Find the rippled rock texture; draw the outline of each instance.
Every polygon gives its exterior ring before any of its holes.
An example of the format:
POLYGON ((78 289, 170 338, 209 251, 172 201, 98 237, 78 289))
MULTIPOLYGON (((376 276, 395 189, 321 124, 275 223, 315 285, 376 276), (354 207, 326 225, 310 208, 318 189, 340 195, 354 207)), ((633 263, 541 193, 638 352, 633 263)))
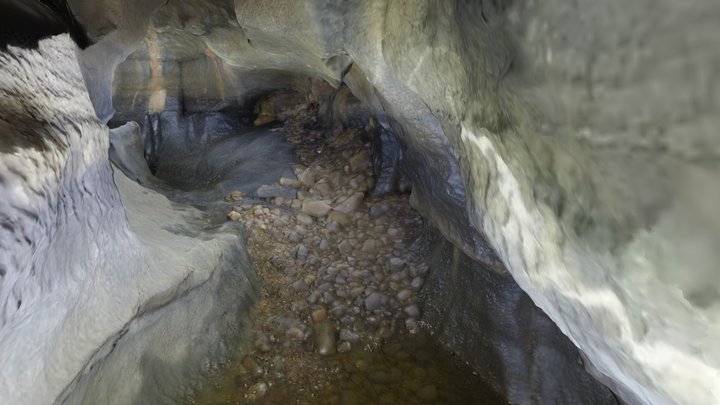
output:
POLYGON ((113 173, 108 159, 109 131, 95 116, 80 74, 74 45, 66 35, 39 42, 39 50, 12 49, 0 55, 0 183, 2 231, 0 235, 0 363, 0 394, 6 404, 53 403, 171 403, 199 381, 200 377, 229 356, 228 348, 242 338, 246 313, 257 296, 257 284, 244 251, 239 229, 203 229, 198 210, 172 204, 164 197, 129 180, 120 172, 113 173))
MULTIPOLYGON (((412 186, 412 202, 462 254, 501 273, 504 269, 585 355, 587 367, 625 400, 634 403, 720 403, 720 367, 720 280, 716 272, 720 257, 720 224, 714 209, 720 199, 718 125, 719 6, 716 1, 545 1, 309 0, 147 2, 111 0, 96 2, 72 0, 70 4, 96 44, 78 55, 96 114, 106 123, 117 110, 117 124, 163 112, 210 114, 231 109, 245 112, 262 93, 282 87, 314 92, 308 78, 320 78, 365 104, 382 130, 392 134, 402 150, 399 170, 412 186)), ((73 278, 31 261, 86 261, 73 268, 84 268, 99 255, 92 251, 40 260, 43 244, 66 243, 83 234, 57 239, 15 235, 15 228, 43 234, 65 216, 44 214, 55 206, 39 192, 7 202, 28 225, 5 227, 0 240, 7 243, 2 295, 6 322, 19 322, 21 312, 40 317, 44 310, 25 310, 26 296, 51 297, 25 291, 51 289, 56 277, 84 284, 88 277, 73 278), (25 208, 35 200, 43 207, 25 208)), ((25 170, 5 170, 3 188, 43 179, 36 188, 43 191, 64 165, 67 154, 37 152, 26 137, 11 137, 49 174, 29 176, 25 170)), ((108 223, 106 238, 133 241, 119 215, 101 215, 119 205, 113 188, 99 181, 73 181, 81 172, 73 166, 66 188, 103 187, 110 202, 85 209, 108 223)), ((100 160, 102 128, 92 121, 98 145, 77 146, 76 154, 96 148, 81 164, 100 160)), ((90 243, 109 261, 118 245, 96 237, 90 243)), ((24 92, 43 93, 34 88, 10 87, 9 100, 24 92)), ((87 172, 109 179, 108 165, 87 172)), ((50 311, 47 325, 60 324, 58 311, 50 311)), ((2 109, 11 112, 28 104, 10 103, 2 109)), ((30 351, 13 351, 2 356, 31 356, 30 351)), ((338 99, 318 94, 318 104, 338 99)), ((8 358, 4 364, 22 364, 23 358, 8 358)), ((19 155, 5 153, 2 163, 10 162, 19 155)), ((329 122, 341 114, 328 107, 329 122)), ((71 124, 65 132, 86 133, 71 124)), ((77 286, 75 291, 94 291, 94 287, 77 286)), ((89 120, 85 114, 68 122, 89 120)), ((130 271, 141 272, 124 259, 130 271)), ((15 378, 3 375, 3 385, 15 378)))

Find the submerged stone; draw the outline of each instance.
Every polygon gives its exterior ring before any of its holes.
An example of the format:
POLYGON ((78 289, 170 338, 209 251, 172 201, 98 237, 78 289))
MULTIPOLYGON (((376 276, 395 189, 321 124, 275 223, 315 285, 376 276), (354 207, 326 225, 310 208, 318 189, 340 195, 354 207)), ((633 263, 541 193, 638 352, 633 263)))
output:
POLYGON ((269 198, 282 197, 288 199, 293 199, 297 196, 297 191, 291 187, 287 187, 272 185, 263 185, 255 192, 259 198, 269 198))

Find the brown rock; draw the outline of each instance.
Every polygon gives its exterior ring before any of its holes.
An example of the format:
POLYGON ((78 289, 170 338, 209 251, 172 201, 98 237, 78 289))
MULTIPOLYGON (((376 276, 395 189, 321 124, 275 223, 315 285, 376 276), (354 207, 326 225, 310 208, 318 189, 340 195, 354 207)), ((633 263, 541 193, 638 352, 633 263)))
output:
POLYGON ((327 310, 324 308, 320 308, 315 310, 314 310, 311 315, 313 321, 316 322, 321 322, 327 319, 327 310))

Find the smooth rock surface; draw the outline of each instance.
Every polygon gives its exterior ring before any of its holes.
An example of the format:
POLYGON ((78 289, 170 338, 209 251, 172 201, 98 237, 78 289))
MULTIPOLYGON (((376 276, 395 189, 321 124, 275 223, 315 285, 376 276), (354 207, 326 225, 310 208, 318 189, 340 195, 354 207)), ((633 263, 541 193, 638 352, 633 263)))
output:
POLYGON ((326 216, 330 212, 331 208, 328 204, 322 201, 314 200, 307 200, 307 199, 303 201, 301 211, 306 214, 314 217, 319 218, 326 216))

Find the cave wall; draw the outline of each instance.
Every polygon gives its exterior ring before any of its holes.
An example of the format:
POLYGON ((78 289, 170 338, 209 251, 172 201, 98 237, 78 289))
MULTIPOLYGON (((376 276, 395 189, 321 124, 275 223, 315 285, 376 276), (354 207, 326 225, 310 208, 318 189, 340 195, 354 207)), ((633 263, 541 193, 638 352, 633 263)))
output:
MULTIPOLYGON (((720 357, 716 349, 719 285, 715 274, 719 225, 712 210, 718 194, 717 107, 717 19, 719 10, 716 2, 539 2, 535 1, 495 2, 371 1, 257 2, 237 0, 234 4, 236 19, 251 47, 273 55, 291 48, 302 51, 282 68, 298 72, 343 55, 352 61, 347 83, 386 122, 408 151, 406 161, 413 188, 413 203, 464 253, 492 267, 498 267, 493 249, 516 281, 586 355, 588 367, 628 401, 646 403, 717 403, 720 357)), ((228 46, 223 60, 243 60, 244 52, 228 46)))
MULTIPOLYGON (((107 156, 111 137, 116 138, 115 149, 143 147, 139 127, 133 123, 113 131, 112 136, 93 111, 76 56, 76 47, 66 34, 41 41, 37 49, 11 48, 0 55, 0 194, 2 198, 0 245, 0 363, 0 396, 5 404, 90 403, 175 403, 215 367, 230 360, 240 342, 247 341, 247 314, 258 295, 258 282, 243 248, 244 240, 240 227, 199 228, 200 211, 174 203, 112 170, 107 156)), ((135 173, 149 170, 141 158, 135 173)))
MULTIPOLYGON (((407 151, 405 162, 413 187, 413 202, 463 253, 495 269, 505 267, 528 295, 587 356, 587 367, 628 401, 647 403, 716 403, 720 358, 713 342, 717 337, 718 282, 713 270, 717 263, 718 224, 711 210, 718 196, 717 173, 717 78, 718 52, 711 39, 717 37, 718 6, 713 1, 677 2, 555 2, 521 1, 508 2, 368 1, 258 2, 237 0, 232 4, 236 21, 224 21, 241 41, 197 30, 193 34, 227 64, 256 61, 255 70, 267 66, 303 75, 316 75, 333 83, 344 82, 373 110, 380 124, 389 127, 407 151), (351 69, 327 70, 328 62, 340 60, 351 69)), ((209 13, 199 9, 228 6, 227 2, 195 4, 197 16, 209 13)), ((174 28, 185 31, 194 19, 181 13, 174 28)))
POLYGON ((618 398, 584 370, 582 356, 570 341, 517 284, 507 272, 498 272, 479 263, 446 240, 438 231, 428 226, 414 246, 415 251, 429 267, 428 279, 420 297, 424 312, 423 319, 433 336, 457 356, 472 366, 476 373, 507 401, 514 404, 618 404, 618 398))
MULTIPOLYGON (((720 226, 713 209, 720 196, 718 157, 718 24, 720 7, 714 0, 674 1, 470 1, 438 2, 430 0, 266 1, 153 2, 110 0, 99 2, 72 0, 70 4, 99 43, 77 55, 81 70, 75 68, 66 45, 45 55, 3 56, 4 101, 29 93, 26 104, 3 102, 3 114, 12 114, 2 132, 35 134, 39 110, 47 116, 68 116, 67 122, 43 127, 70 140, 91 133, 92 142, 73 141, 36 151, 32 135, 15 137, 3 158, 8 210, 29 221, 3 227, 3 283, 0 288, 5 324, 0 332, 8 348, 25 347, 24 335, 34 347, 54 346, 58 351, 0 350, 2 364, 28 364, 23 384, 14 387, 14 371, 1 371, 2 392, 25 393, 40 370, 58 359, 64 345, 80 345, 72 362, 51 367, 47 389, 32 392, 39 399, 53 398, 90 359, 89 353, 132 318, 134 283, 122 283, 117 296, 122 303, 89 342, 76 342, 71 322, 87 324, 87 318, 62 317, 70 302, 95 289, 82 283, 106 279, 98 258, 125 263, 121 280, 143 280, 148 260, 125 223, 104 156, 106 130, 90 117, 77 72, 81 71, 97 116, 106 123, 117 110, 120 120, 173 108, 204 112, 242 106, 256 94, 271 88, 303 86, 307 77, 319 77, 334 85, 345 84, 372 109, 379 124, 394 135, 407 152, 403 170, 412 182, 412 202, 459 251, 488 268, 507 272, 585 356, 585 366, 629 403, 719 403, 720 353, 715 343, 720 335, 720 286, 716 274, 720 226), (85 212, 97 212, 107 226, 87 243, 97 249, 69 257, 58 254, 83 245, 88 224, 56 223, 55 218, 81 222, 70 201, 85 212), (71 91, 41 75, 28 77, 30 64, 40 64, 59 78, 71 75, 71 91), (42 89, 76 97, 83 110, 78 116, 56 109, 73 107, 44 94, 42 89), (22 330, 45 316, 51 343, 22 330), (268 72, 279 79, 258 83, 227 80, 251 72, 268 72), (31 183, 31 178, 43 178, 36 188, 56 191, 24 195, 12 185, 31 183), (72 68, 41 62, 59 52, 72 68), (35 168, 14 168, 20 156, 38 162, 35 168), (12 80, 15 76, 28 79, 37 89, 12 80), (100 200, 71 198, 87 192, 100 200), (58 310, 39 302, 56 299, 58 310), (114 250, 135 252, 130 259, 114 250)), ((162 285, 178 285, 182 271, 162 285)), ((91 315, 109 306, 87 308, 91 315)))

